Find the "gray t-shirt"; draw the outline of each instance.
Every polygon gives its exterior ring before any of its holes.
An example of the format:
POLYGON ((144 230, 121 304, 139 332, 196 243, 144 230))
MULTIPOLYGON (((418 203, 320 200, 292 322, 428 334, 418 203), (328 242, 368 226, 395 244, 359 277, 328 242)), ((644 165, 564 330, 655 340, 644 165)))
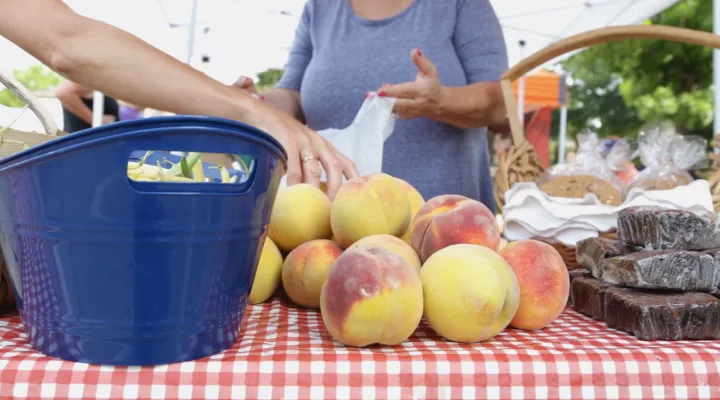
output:
MULTIPOLYGON (((394 84, 415 80, 417 70, 410 57, 412 48, 420 48, 425 56, 436 64, 441 83, 448 86, 460 86, 483 81, 497 81, 508 66, 507 55, 501 27, 489 0, 415 0, 409 8, 391 18, 380 20, 369 20, 356 15, 349 0, 308 0, 299 23, 284 74, 277 87, 299 91, 301 95, 301 104, 308 126, 315 130, 346 127, 352 122, 368 91, 377 90, 384 83, 394 84)), ((393 135, 385 142, 382 171, 410 182, 427 199, 443 194, 459 194, 481 201, 494 210, 489 158, 485 128, 465 130, 425 118, 397 121, 393 135)))

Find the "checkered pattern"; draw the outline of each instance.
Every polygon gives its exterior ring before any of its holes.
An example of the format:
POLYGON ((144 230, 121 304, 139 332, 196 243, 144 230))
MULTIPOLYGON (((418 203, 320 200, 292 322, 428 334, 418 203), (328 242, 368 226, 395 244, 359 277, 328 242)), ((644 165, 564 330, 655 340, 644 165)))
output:
POLYGON ((21 322, 15 317, 0 320, 0 398, 35 399, 85 398, 124 399, 467 399, 720 399, 720 342, 643 342, 623 333, 613 331, 569 309, 550 327, 538 332, 507 330, 489 342, 476 344, 457 344, 441 340, 423 323, 414 336, 400 346, 359 349, 342 347, 330 338, 317 311, 294 309, 278 299, 263 305, 249 307, 240 341, 231 350, 204 360, 151 368, 100 367, 51 359, 29 349, 21 322))

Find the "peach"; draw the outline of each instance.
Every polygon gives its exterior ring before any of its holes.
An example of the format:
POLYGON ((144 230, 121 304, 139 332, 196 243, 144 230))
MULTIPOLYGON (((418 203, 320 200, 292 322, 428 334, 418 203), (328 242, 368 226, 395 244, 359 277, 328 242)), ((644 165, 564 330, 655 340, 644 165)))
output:
POLYGON ((249 304, 259 304, 268 300, 274 293, 279 285, 281 277, 280 273, 283 262, 283 258, 281 252, 272 240, 267 236, 264 241, 256 272, 250 294, 248 300, 249 304))
POLYGON ((566 306, 569 294, 569 273, 562 257, 554 247, 546 243, 534 240, 522 240, 510 243, 499 253, 513 269, 520 285, 520 306, 511 323, 512 327, 525 330, 534 330, 541 329, 549 325, 562 313, 566 306))
POLYGON ((282 188, 277 193, 270 218, 269 231, 269 236, 282 251, 287 253, 306 242, 317 239, 329 239, 332 235, 330 224, 330 214, 332 203, 329 197, 319 189, 309 184, 298 184, 282 188))
POLYGON ((422 265, 417 254, 413 248, 401 239, 391 235, 381 234, 383 235, 375 235, 366 237, 354 243, 350 248, 367 247, 380 247, 393 252, 404 258, 406 262, 415 269, 419 273, 422 265))
POLYGON ((494 214, 482 203, 460 195, 441 195, 431 199, 422 206, 415 218, 412 234, 412 245, 424 263, 434 253, 448 246, 456 244, 477 244, 497 252, 501 237, 494 214))
POLYGON ((388 250, 378 247, 360 247, 346 250, 332 266, 327 276, 321 292, 320 308, 323 321, 331 336, 337 341, 347 346, 362 347, 374 344, 395 345, 403 342, 415 331, 422 317, 423 309, 423 291, 419 275, 402 257, 388 250))
POLYGON ((494 337, 506 328, 519 308, 520 292, 517 280, 509 264, 494 251, 483 246, 470 244, 456 244, 441 249, 428 258, 421 271, 420 276, 423 285, 424 301, 424 315, 430 327, 443 337, 451 341, 472 343, 488 340, 494 337))
POLYGON ((506 240, 501 238, 498 248, 498 252, 499 251, 506 247, 508 243, 506 240))
POLYGON ((412 245, 411 240, 411 234, 413 225, 413 221, 419 210, 425 203, 423 196, 411 185, 402 179, 396 178, 396 179, 401 185, 408 199, 410 206, 410 224, 408 228, 401 238, 403 240, 409 245, 412 245))
POLYGON ((331 266, 343 251, 337 244, 329 240, 319 239, 304 243, 290 252, 282 266, 281 277, 283 286, 289 298, 300 306, 310 308, 319 308, 320 293, 327 274, 331 266))
POLYGON ((331 216, 331 223, 332 231, 337 241, 342 247, 347 248, 355 242, 365 237, 378 234, 388 234, 399 237, 404 234, 410 223, 410 204, 399 182, 390 175, 379 173, 349 180, 343 184, 332 203, 331 216))

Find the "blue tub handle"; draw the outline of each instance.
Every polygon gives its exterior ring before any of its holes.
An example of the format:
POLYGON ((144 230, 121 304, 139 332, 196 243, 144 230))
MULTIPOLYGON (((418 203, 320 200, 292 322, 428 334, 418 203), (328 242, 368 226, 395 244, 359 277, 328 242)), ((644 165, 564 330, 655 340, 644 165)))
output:
POLYGON ((78 175, 87 175, 87 169, 91 168, 96 172, 90 175, 109 177, 121 175, 131 189, 140 193, 184 194, 195 193, 237 194, 247 192, 252 186, 259 170, 270 171, 275 166, 267 164, 275 160, 286 161, 286 155, 279 143, 265 133, 243 124, 214 118, 194 117, 182 117, 150 118, 139 122, 117 123, 70 135, 17 154, 0 163, 0 170, 22 167, 27 163, 36 163, 46 157, 66 157, 68 161, 63 162, 64 168, 75 168, 78 175), (254 166, 243 183, 192 182, 155 182, 133 181, 127 175, 127 166, 131 153, 148 150, 168 152, 172 151, 248 155, 254 158, 254 166), (80 159, 85 162, 71 162, 80 159), (274 157, 267 157, 273 152, 274 157))

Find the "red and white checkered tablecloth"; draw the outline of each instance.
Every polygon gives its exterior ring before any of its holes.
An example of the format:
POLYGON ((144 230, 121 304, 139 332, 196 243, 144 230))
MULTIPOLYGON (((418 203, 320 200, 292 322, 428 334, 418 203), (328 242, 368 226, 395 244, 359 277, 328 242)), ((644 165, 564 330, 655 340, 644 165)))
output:
POLYGON ((472 345, 442 341, 423 323, 411 340, 398 346, 360 349, 343 347, 330 339, 317 312, 289 307, 278 299, 270 303, 249 307, 240 341, 231 349, 216 356, 198 361, 150 368, 105 367, 54 360, 33 351, 26 343, 22 326, 17 317, 0 319, 0 398, 35 399, 244 399, 624 399, 720 399, 720 341, 686 342, 643 342, 603 326, 569 309, 550 327, 538 332, 507 330, 491 341, 472 345))

